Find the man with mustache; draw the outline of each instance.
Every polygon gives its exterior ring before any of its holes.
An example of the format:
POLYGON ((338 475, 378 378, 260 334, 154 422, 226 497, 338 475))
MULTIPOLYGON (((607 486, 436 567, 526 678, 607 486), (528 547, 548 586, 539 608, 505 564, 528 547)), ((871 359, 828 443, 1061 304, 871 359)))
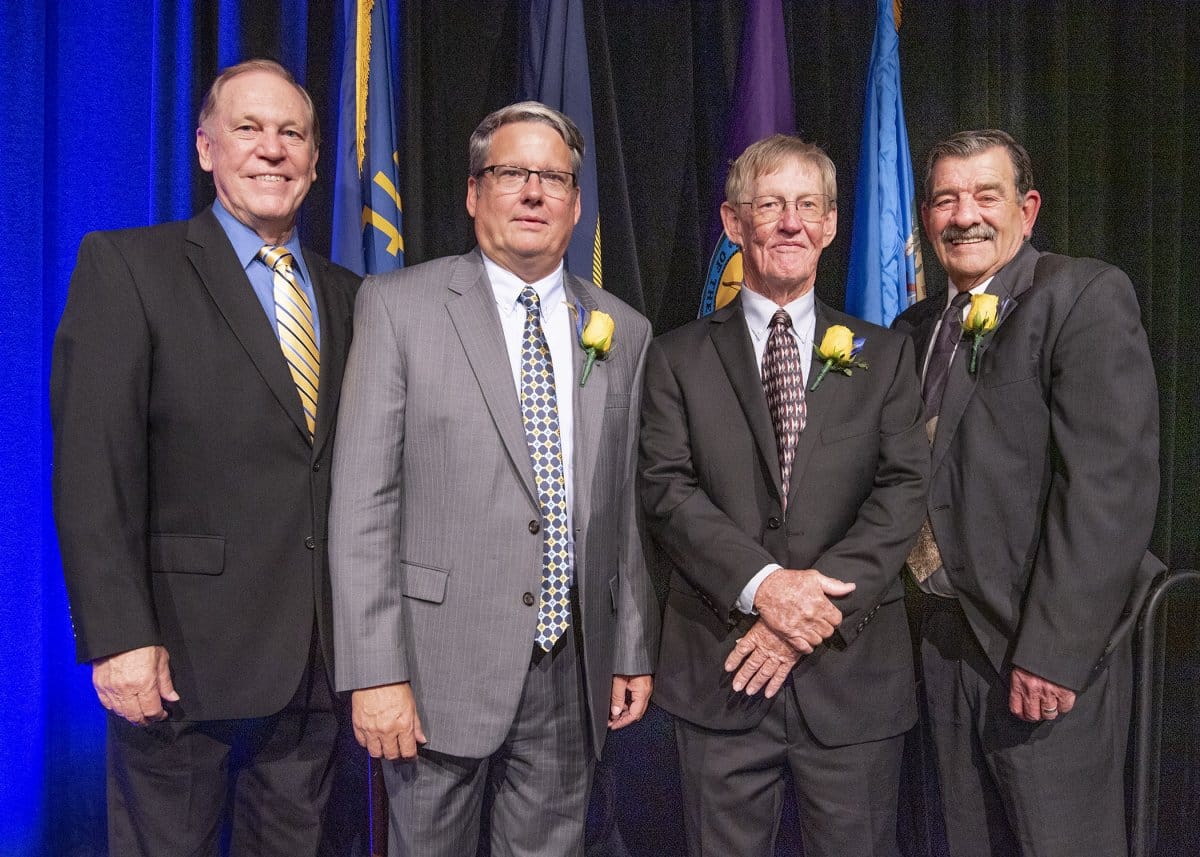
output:
POLYGON ((912 610, 920 639, 920 666, 938 760, 950 853, 956 857, 999 855, 1107 857, 1126 854, 1123 773, 1131 700, 1131 628, 1150 581, 1163 567, 1148 551, 1158 491, 1158 412, 1154 373, 1133 287, 1124 273, 1102 262, 1039 252, 1027 243, 1041 204, 1026 150, 1002 130, 960 132, 936 144, 928 155, 922 215, 927 234, 949 278, 948 294, 936 294, 904 312, 894 326, 912 336, 921 365, 932 467, 926 524, 908 561, 912 610))

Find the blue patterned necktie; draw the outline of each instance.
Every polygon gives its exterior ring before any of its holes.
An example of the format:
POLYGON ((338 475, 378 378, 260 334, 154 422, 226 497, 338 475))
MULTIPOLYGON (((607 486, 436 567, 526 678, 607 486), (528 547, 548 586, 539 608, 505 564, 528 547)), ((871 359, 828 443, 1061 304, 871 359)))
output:
POLYGON ((299 395, 310 438, 314 435, 319 385, 320 358, 315 336, 312 311, 307 295, 300 287, 293 271, 294 258, 286 248, 264 244, 256 256, 273 272, 273 296, 278 334, 281 348, 299 395))
POLYGON ((762 363, 762 383, 772 419, 777 445, 781 475, 781 508, 786 509, 796 445, 806 422, 806 407, 799 349, 791 333, 792 321, 786 310, 777 309, 770 322, 770 329, 762 363))
POLYGON ((568 528, 567 521, 567 491, 552 359, 540 320, 539 297, 531 287, 525 287, 518 299, 527 312, 522 341, 520 399, 522 418, 531 461, 542 519, 543 541, 542 581, 535 644, 548 653, 568 627, 570 619, 568 528))

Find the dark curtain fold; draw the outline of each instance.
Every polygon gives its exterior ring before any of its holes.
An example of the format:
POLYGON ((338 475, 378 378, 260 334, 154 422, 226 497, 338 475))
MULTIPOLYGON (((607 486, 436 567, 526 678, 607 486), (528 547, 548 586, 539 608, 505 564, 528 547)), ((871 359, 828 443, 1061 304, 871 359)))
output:
MULTIPOLYGON (((1154 548, 1173 567, 1196 566, 1200 533, 1200 375, 1197 220, 1200 161, 1200 5, 1183 0, 1045 2, 1041 0, 908 0, 900 33, 903 98, 919 186, 926 148, 937 138, 962 127, 1007 128, 1029 147, 1044 203, 1033 241, 1040 248, 1103 258, 1126 270, 1137 288, 1158 374, 1162 420, 1162 488, 1154 548)), ((12 127, 42 128, 42 148, 25 147, 12 133, 0 177, 8 200, 32 210, 9 234, 34 249, 27 271, 42 283, 13 312, 4 341, 18 343, 29 325, 40 325, 31 359, 43 366, 17 393, 39 404, 14 436, 41 437, 40 456, 21 455, 10 470, 40 459, 39 485, 47 482, 43 365, 82 231, 182 217, 212 198, 212 182, 196 165, 192 139, 200 94, 221 66, 255 54, 281 59, 307 85, 317 105, 325 141, 335 140, 343 38, 340 0, 156 0, 151 6, 120 0, 101 6, 64 0, 39 15, 17 15, 1 42, 20 63, 20 85, 0 86, 0 103, 12 127), (38 170, 15 169, 11 162, 30 155, 38 170)), ((646 313, 660 333, 694 318, 711 248, 708 237, 741 35, 742 4, 733 0, 588 0, 585 4, 599 164, 606 287, 646 313)), ((403 14, 402 153, 407 263, 469 249, 474 243, 464 204, 468 134, 483 115, 518 96, 520 0, 406 0, 403 14)), ((874 0, 783 0, 797 125, 803 136, 823 144, 839 168, 839 234, 822 259, 817 292, 836 307, 844 297, 866 73, 874 23, 874 0)), ((88 854, 102 824, 96 764, 94 708, 82 669, 70 674, 63 690, 65 612, 56 560, 37 536, 16 554, 46 556, 37 591, 23 609, 47 617, 38 627, 45 706, 33 747, 45 742, 49 853, 88 854)), ((1163 805, 1159 855, 1200 851, 1193 819, 1199 761, 1200 685, 1193 680, 1199 632, 1193 603, 1172 604, 1167 640, 1172 660, 1191 665, 1171 690, 1171 726, 1164 738, 1163 805)), ((331 234, 332 162, 321 161, 302 224, 307 243, 327 253, 331 234)), ((641 805, 623 837, 632 854, 657 819, 641 805)), ((944 288, 944 278, 928 246, 924 254, 930 290, 944 288)), ((650 749, 615 742, 636 758, 659 759, 666 733, 650 749)), ((29 519, 46 518, 45 489, 36 493, 29 519)), ((14 725, 4 743, 30 745, 14 725)), ((28 572, 14 560, 5 566, 11 579, 28 572)))

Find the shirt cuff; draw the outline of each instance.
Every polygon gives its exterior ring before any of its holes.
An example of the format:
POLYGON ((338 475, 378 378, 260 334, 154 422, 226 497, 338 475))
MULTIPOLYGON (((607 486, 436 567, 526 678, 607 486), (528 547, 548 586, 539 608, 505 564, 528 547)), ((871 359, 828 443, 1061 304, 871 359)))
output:
POLYGON ((744 614, 757 615, 757 611, 754 608, 754 600, 758 589, 761 584, 771 573, 783 567, 776 563, 770 563, 764 567, 753 576, 743 589, 735 605, 738 610, 744 614))

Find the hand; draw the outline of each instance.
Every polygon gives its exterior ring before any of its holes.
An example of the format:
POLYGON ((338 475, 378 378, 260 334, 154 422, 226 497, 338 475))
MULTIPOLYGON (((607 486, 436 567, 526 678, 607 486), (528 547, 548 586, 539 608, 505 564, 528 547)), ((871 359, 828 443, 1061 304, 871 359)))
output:
POLYGON ((1011 675, 1009 707, 1012 714, 1023 720, 1036 723, 1045 720, 1055 720, 1058 716, 1068 714, 1075 705, 1076 693, 1017 667, 1013 667, 1011 675))
POLYGON ((815 569, 798 570, 790 569, 778 569, 767 576, 758 587, 753 604, 761 617, 772 630, 801 654, 810 654, 813 648, 832 635, 836 627, 842 620, 842 612, 828 599, 844 596, 854 591, 856 585, 825 576, 815 569))
POLYGON ((372 757, 378 758, 410 760, 416 758, 418 746, 427 742, 415 703, 415 699, 409 681, 353 691, 351 699, 352 723, 356 739, 372 757))
POLYGON ((739 692, 745 689, 746 695, 754 695, 765 686, 765 698, 773 698, 782 687, 793 668, 803 653, 799 651, 783 638, 774 632, 760 618, 743 637, 739 638, 724 665, 726 672, 737 671, 732 684, 734 690, 739 692))
POLYGON ((145 646, 92 661, 93 684, 100 702, 107 709, 135 725, 143 726, 166 719, 168 715, 162 704, 163 700, 177 702, 180 698, 173 685, 170 673, 168 651, 162 646, 145 646))
POLYGON ((646 710, 652 691, 653 680, 651 675, 638 675, 634 676, 614 675, 612 680, 610 716, 607 723, 609 730, 618 730, 642 718, 646 710))

